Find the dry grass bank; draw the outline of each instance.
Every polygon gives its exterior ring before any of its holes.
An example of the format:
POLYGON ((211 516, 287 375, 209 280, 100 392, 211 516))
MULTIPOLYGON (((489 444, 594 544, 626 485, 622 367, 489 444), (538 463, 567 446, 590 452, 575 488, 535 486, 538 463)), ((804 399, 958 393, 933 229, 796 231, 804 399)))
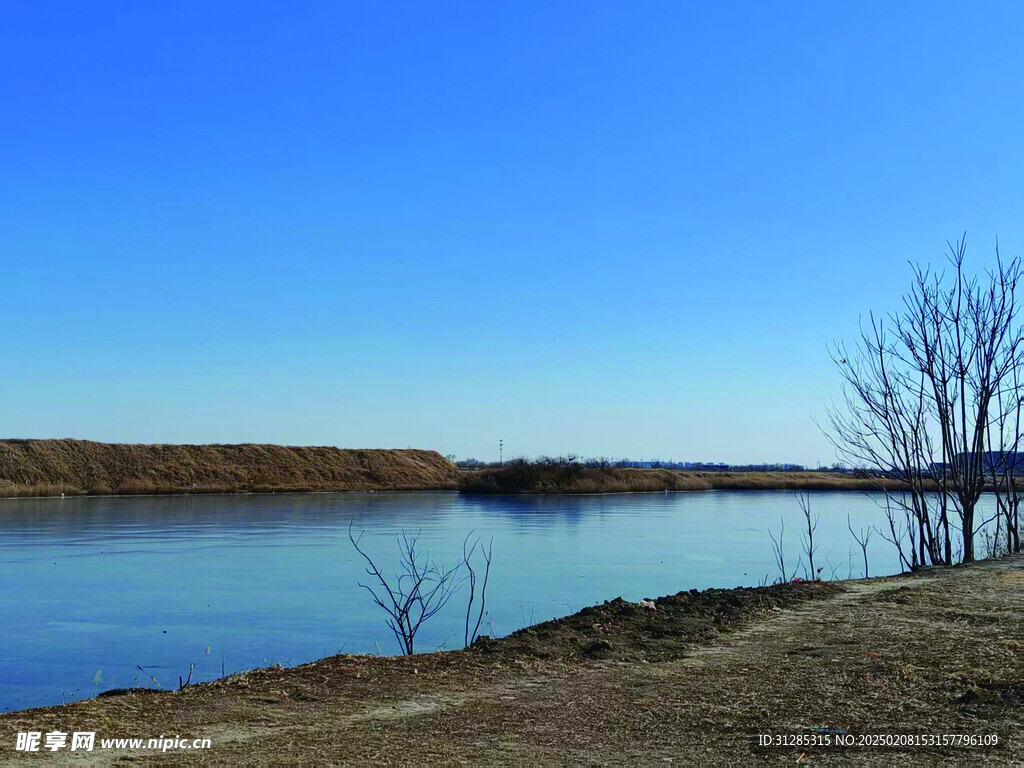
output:
POLYGON ((661 469, 598 467, 575 464, 547 464, 516 461, 499 468, 463 471, 459 488, 462 492, 479 494, 526 493, 544 494, 557 493, 581 494, 590 493, 725 490, 806 490, 867 491, 880 489, 880 482, 890 489, 899 490, 903 485, 895 481, 823 472, 695 472, 661 469))
POLYGON ((0 440, 0 496, 31 496, 93 494, 129 494, 357 490, 414 490, 455 488, 459 471, 438 453, 429 450, 341 449, 333 447, 294 447, 254 444, 226 445, 156 445, 110 444, 76 440, 0 440))
POLYGON ((884 488, 891 490, 910 489, 906 484, 893 480, 881 478, 858 477, 836 473, 809 471, 802 472, 701 472, 693 474, 709 484, 711 488, 721 490, 771 490, 872 491, 884 488))
POLYGON ((49 765, 457 765, 768 765, 1023 764, 1024 747, 1024 558, 1018 557, 894 578, 827 584, 792 584, 766 588, 682 593, 654 601, 654 608, 617 600, 462 651, 402 657, 338 656, 290 669, 255 670, 176 692, 131 692, 61 706, 0 715, 0 762, 27 763, 34 757, 49 765), (16 732, 96 730, 97 738, 170 735, 212 739, 212 749, 156 753, 142 749, 30 755, 13 753, 16 732), (938 734, 998 735, 998 746, 758 747, 757 734, 793 735, 938 734))
POLYGON ((578 494, 671 491, 691 491, 708 490, 713 486, 697 476, 662 469, 638 469, 594 468, 577 465, 546 465, 512 462, 503 467, 463 472, 459 489, 465 493, 574 493, 578 494))

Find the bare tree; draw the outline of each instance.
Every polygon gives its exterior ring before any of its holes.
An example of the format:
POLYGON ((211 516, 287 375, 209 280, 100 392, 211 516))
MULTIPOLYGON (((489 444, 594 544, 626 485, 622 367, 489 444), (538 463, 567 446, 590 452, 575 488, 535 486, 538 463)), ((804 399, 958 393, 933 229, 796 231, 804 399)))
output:
POLYGON ((432 561, 428 553, 418 547, 419 532, 411 535, 403 529, 397 538, 400 553, 398 570, 391 582, 360 545, 362 534, 353 536, 353 521, 349 524, 348 534, 352 545, 367 563, 366 572, 376 583, 369 584, 359 583, 360 587, 368 591, 376 604, 387 613, 386 623, 406 655, 413 655, 416 636, 421 627, 444 607, 459 586, 456 579, 458 567, 449 569, 432 561))
POLYGON ((996 267, 981 279, 965 275, 966 237, 950 247, 951 278, 916 267, 914 288, 905 298, 905 311, 896 319, 903 359, 926 378, 926 390, 946 458, 941 473, 960 519, 964 562, 973 562, 977 505, 986 484, 986 449, 993 417, 998 418, 998 397, 1019 363, 1024 337, 1017 321, 1016 289, 1022 273, 1020 259, 1004 262, 996 250, 996 267))
POLYGON ((801 564, 800 559, 791 576, 788 573, 785 565, 784 550, 784 537, 785 527, 783 518, 780 515, 780 530, 777 538, 771 530, 768 531, 772 544, 773 552, 777 566, 780 572, 780 577, 776 583, 785 583, 792 580, 796 576, 801 564))
POLYGON ((838 571, 841 566, 841 562, 839 563, 833 564, 830 558, 830 551, 826 551, 825 556, 825 560, 830 572, 829 579, 833 581, 836 580, 838 571))
POLYGON ((1001 514, 1006 538, 1006 553, 1016 553, 1021 551, 1019 528, 1019 512, 1022 498, 1017 483, 1017 473, 1022 460, 1020 455, 1021 441, 1022 412, 1024 405, 1022 373, 1020 365, 1014 365, 1008 378, 1007 386, 1000 388, 996 395, 996 417, 990 421, 988 440, 990 451, 986 458, 986 464, 997 504, 997 515, 1001 514))
POLYGON ((467 648, 476 640, 485 614, 486 606, 486 595, 493 550, 493 537, 488 543, 486 549, 477 538, 470 547, 469 541, 472 531, 463 542, 463 562, 468 572, 469 596, 465 624, 464 644, 467 648), (484 560, 484 568, 480 592, 480 599, 475 622, 471 627, 474 604, 476 597, 477 574, 472 562, 478 546, 484 560))
MULTIPOLYGON (((883 482, 891 539, 900 549, 901 561, 912 569, 921 565, 954 563, 954 543, 951 534, 951 510, 956 517, 963 561, 974 560, 974 536, 978 531, 977 506, 991 471, 986 453, 994 447, 1015 453, 1021 432, 1009 417, 1020 404, 1019 368, 1024 347, 1024 334, 1019 323, 1016 290, 1022 274, 1021 260, 1003 261, 996 250, 996 267, 979 278, 965 275, 966 239, 950 245, 949 274, 914 266, 914 280, 901 309, 881 319, 873 316, 854 348, 838 345, 830 352, 844 383, 842 406, 829 408, 826 432, 840 456, 850 463, 879 470, 879 478, 899 481, 909 489, 892 494, 883 482), (903 510, 906 525, 899 524, 893 506, 903 510), (905 540, 911 541, 909 551, 902 550, 905 540)), ((1005 482, 1002 511, 1015 521, 1009 482, 1005 482)))
POLYGON ((919 566, 913 517, 909 507, 905 502, 894 501, 894 496, 887 493, 884 497, 884 513, 887 523, 888 533, 882 528, 875 526, 873 530, 896 548, 900 561, 901 569, 905 571, 915 571, 919 566))
MULTIPOLYGON (((909 568, 922 564, 941 561, 941 512, 937 512, 929 481, 930 469, 935 464, 934 445, 928 430, 928 405, 923 378, 902 362, 896 352, 896 340, 889 331, 887 322, 870 314, 868 326, 854 347, 839 345, 830 352, 843 380, 843 404, 828 408, 825 434, 835 447, 840 458, 852 465, 876 469, 871 476, 884 493, 887 515, 893 528, 892 506, 897 507, 912 518, 914 538, 921 548, 900 555, 909 568), (891 480, 900 483, 908 489, 898 493, 890 492, 891 480)), ((895 537, 894 545, 901 548, 902 538, 895 537)))
POLYGON ((861 527, 859 533, 854 531, 848 514, 848 528, 855 541, 861 547, 864 564, 864 578, 869 578, 869 573, 867 547, 873 532, 872 527, 861 527))
POLYGON ((814 534, 821 515, 816 516, 812 515, 811 498, 808 492, 796 493, 796 497, 805 521, 805 527, 801 534, 802 549, 809 562, 809 569, 808 579, 815 580, 820 577, 820 568, 816 570, 814 564, 814 556, 818 547, 814 542, 814 534))

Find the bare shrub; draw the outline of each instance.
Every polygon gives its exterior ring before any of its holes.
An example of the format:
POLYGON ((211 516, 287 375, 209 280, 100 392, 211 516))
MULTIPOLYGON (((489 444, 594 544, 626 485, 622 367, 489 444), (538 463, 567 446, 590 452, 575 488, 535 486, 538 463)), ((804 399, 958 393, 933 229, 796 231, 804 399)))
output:
POLYGON ((809 573, 805 570, 805 574, 811 580, 819 579, 821 569, 815 569, 814 558, 817 548, 813 538, 821 515, 816 516, 812 514, 810 493, 803 492, 795 495, 805 521, 805 526, 801 534, 802 550, 809 563, 809 573))
POLYGON ((800 560, 792 574, 788 574, 785 563, 784 548, 784 538, 785 526, 783 518, 780 515, 780 526, 778 537, 770 530, 768 532, 771 539, 774 557, 781 576, 775 583, 785 583, 794 579, 801 564, 800 560))
POLYGON ((493 552, 493 537, 488 543, 486 547, 482 546, 480 539, 476 539, 470 547, 469 542, 472 531, 463 542, 463 563, 466 567, 469 592, 465 624, 464 643, 465 647, 471 646, 479 635, 479 631, 486 611, 486 593, 493 552), (484 561, 484 567, 475 622, 473 622, 473 612, 476 599, 477 573, 473 563, 474 556, 479 548, 484 561))
POLYGON ((861 549, 864 563, 864 578, 869 578, 869 567, 867 551, 867 547, 874 529, 870 527, 861 527, 859 533, 854 531, 849 515, 848 516, 848 529, 856 542, 861 549))
POLYGON ((366 572, 376 583, 369 584, 359 583, 360 587, 368 591, 377 605, 388 615, 385 621, 406 655, 413 655, 416 635, 424 624, 442 610, 457 589, 458 566, 450 569, 433 562, 428 552, 421 550, 418 545, 419 532, 410 535, 403 529, 397 538, 400 555, 398 570, 390 582, 373 560, 360 546, 362 532, 357 536, 352 535, 354 521, 349 524, 348 534, 352 545, 367 563, 366 572))

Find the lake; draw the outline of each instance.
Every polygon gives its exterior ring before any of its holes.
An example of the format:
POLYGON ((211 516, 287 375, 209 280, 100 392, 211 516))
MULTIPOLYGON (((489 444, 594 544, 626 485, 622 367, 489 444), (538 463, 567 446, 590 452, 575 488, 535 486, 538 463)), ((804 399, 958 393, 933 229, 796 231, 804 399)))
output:
MULTIPOLYGON (((4 711, 86 698, 109 688, 140 686, 174 688, 194 663, 193 682, 274 663, 293 665, 336 653, 398 653, 398 645, 383 622, 383 613, 356 584, 367 576, 346 535, 350 519, 364 532, 363 545, 390 572, 397 553, 395 537, 401 530, 421 530, 421 544, 438 561, 454 564, 470 531, 495 543, 485 633, 499 635, 618 596, 633 600, 697 588, 752 585, 777 576, 768 532, 785 519, 787 564, 795 565, 800 549, 800 511, 791 492, 715 491, 696 493, 575 496, 462 496, 454 492, 115 497, 0 500, 0 611, 0 708, 4 711)), ((825 577, 861 576, 862 560, 847 529, 848 513, 855 524, 883 523, 875 500, 863 493, 814 492, 813 511, 820 516, 818 561, 825 577)), ((461 647, 465 607, 463 591, 417 636, 418 651, 461 647)), ((876 534, 868 547, 873 576, 899 571, 895 549, 876 534)))

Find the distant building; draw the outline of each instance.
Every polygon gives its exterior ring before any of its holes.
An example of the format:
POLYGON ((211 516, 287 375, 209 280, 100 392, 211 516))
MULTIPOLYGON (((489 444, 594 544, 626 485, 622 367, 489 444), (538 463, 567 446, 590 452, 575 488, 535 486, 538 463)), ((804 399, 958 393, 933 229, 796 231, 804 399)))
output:
MULTIPOLYGON (((992 451, 981 454, 983 474, 989 475, 993 473, 998 474, 1011 474, 1024 476, 1024 453, 1018 452, 1005 452, 992 451)), ((938 462, 930 464, 930 469, 932 476, 940 476, 948 470, 949 464, 938 462)), ((960 464, 965 463, 969 454, 964 453, 956 457, 956 462, 960 464)))

